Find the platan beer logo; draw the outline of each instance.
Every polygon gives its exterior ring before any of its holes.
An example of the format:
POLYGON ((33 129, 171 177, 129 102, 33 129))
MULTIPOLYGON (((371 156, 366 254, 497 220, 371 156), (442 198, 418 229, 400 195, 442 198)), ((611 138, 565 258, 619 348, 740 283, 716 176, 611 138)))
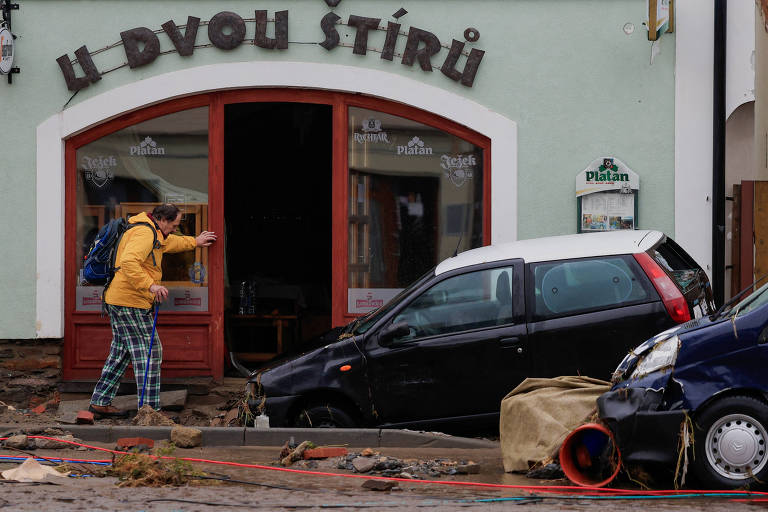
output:
POLYGON ((381 126, 381 122, 379 119, 371 118, 367 118, 362 121, 362 133, 356 132, 353 134, 355 142, 361 144, 365 142, 382 143, 391 144, 389 140, 388 133, 382 130, 381 126))
POLYGON ((113 156, 95 156, 93 157, 83 156, 81 164, 81 168, 83 172, 85 180, 97 187, 101 188, 110 183, 114 178, 113 170, 117 167, 117 159, 113 156))
POLYGON ((155 141, 151 137, 147 136, 138 146, 130 146, 129 151, 131 156, 160 156, 165 155, 165 148, 159 147, 155 141))
POLYGON ((402 146, 398 145, 397 148, 397 155, 432 155, 433 151, 431 147, 425 145, 423 141, 417 136, 414 136, 406 145, 402 146))
POLYGON ((441 166, 445 171, 445 175, 455 186, 460 187, 468 180, 473 178, 474 169, 476 165, 476 159, 474 155, 464 155, 460 154, 455 156, 445 154, 441 156, 441 166))
POLYGON ((613 158, 603 158, 603 163, 597 169, 586 171, 586 182, 589 184, 593 184, 596 182, 629 182, 629 177, 628 173, 623 173, 619 172, 619 167, 615 163, 613 158))

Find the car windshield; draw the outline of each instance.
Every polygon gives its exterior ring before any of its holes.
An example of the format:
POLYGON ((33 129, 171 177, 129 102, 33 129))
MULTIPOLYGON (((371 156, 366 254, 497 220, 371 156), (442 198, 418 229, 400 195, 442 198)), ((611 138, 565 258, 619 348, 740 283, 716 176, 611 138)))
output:
POLYGON ((401 299, 411 291, 419 286, 434 275, 435 268, 433 268, 400 292, 384 305, 356 319, 348 327, 344 329, 343 334, 352 335, 358 335, 367 332, 376 322, 390 311, 399 303, 401 299))
POLYGON ((750 312, 767 303, 768 303, 768 284, 765 284, 740 302, 733 308, 733 315, 739 317, 750 312))

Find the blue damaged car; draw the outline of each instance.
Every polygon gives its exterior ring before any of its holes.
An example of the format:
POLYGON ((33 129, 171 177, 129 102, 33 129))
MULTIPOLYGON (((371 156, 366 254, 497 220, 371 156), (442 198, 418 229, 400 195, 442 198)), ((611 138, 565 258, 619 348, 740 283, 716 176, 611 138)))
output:
POLYGON ((701 484, 717 488, 735 488, 768 481, 768 284, 733 305, 727 305, 713 315, 696 319, 658 334, 632 350, 619 365, 613 376, 613 388, 598 399, 599 416, 611 430, 625 463, 660 464, 673 468, 681 461, 687 460, 701 484), (687 458, 681 457, 683 448, 688 451, 687 458))

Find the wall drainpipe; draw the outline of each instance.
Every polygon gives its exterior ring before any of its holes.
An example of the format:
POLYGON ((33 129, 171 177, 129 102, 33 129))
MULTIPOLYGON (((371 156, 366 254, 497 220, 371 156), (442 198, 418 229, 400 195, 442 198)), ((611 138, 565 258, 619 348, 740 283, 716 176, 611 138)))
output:
POLYGON ((712 277, 713 297, 718 307, 724 303, 725 251, 725 134, 726 120, 725 116, 726 100, 726 40, 727 0, 714 0, 714 51, 713 74, 713 159, 712 208, 712 277))

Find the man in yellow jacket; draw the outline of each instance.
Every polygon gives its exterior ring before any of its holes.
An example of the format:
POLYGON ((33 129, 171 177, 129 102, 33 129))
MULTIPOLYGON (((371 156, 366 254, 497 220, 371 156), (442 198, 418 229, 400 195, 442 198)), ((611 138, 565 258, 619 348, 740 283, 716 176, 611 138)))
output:
POLYGON ((124 417, 128 414, 110 405, 130 360, 132 364, 139 394, 144 382, 144 374, 147 368, 147 359, 151 358, 147 375, 145 403, 159 410, 160 370, 162 358, 162 346, 156 332, 151 356, 149 350, 153 321, 153 303, 160 303, 169 296, 167 288, 158 284, 162 279, 162 258, 164 253, 174 253, 210 246, 216 239, 215 233, 204 231, 196 237, 173 234, 179 226, 182 214, 179 208, 172 204, 163 204, 154 208, 151 214, 141 213, 130 218, 128 222, 133 226, 125 232, 118 246, 115 262, 115 274, 105 293, 105 300, 113 335, 109 354, 93 393, 89 409, 97 417, 124 417))

